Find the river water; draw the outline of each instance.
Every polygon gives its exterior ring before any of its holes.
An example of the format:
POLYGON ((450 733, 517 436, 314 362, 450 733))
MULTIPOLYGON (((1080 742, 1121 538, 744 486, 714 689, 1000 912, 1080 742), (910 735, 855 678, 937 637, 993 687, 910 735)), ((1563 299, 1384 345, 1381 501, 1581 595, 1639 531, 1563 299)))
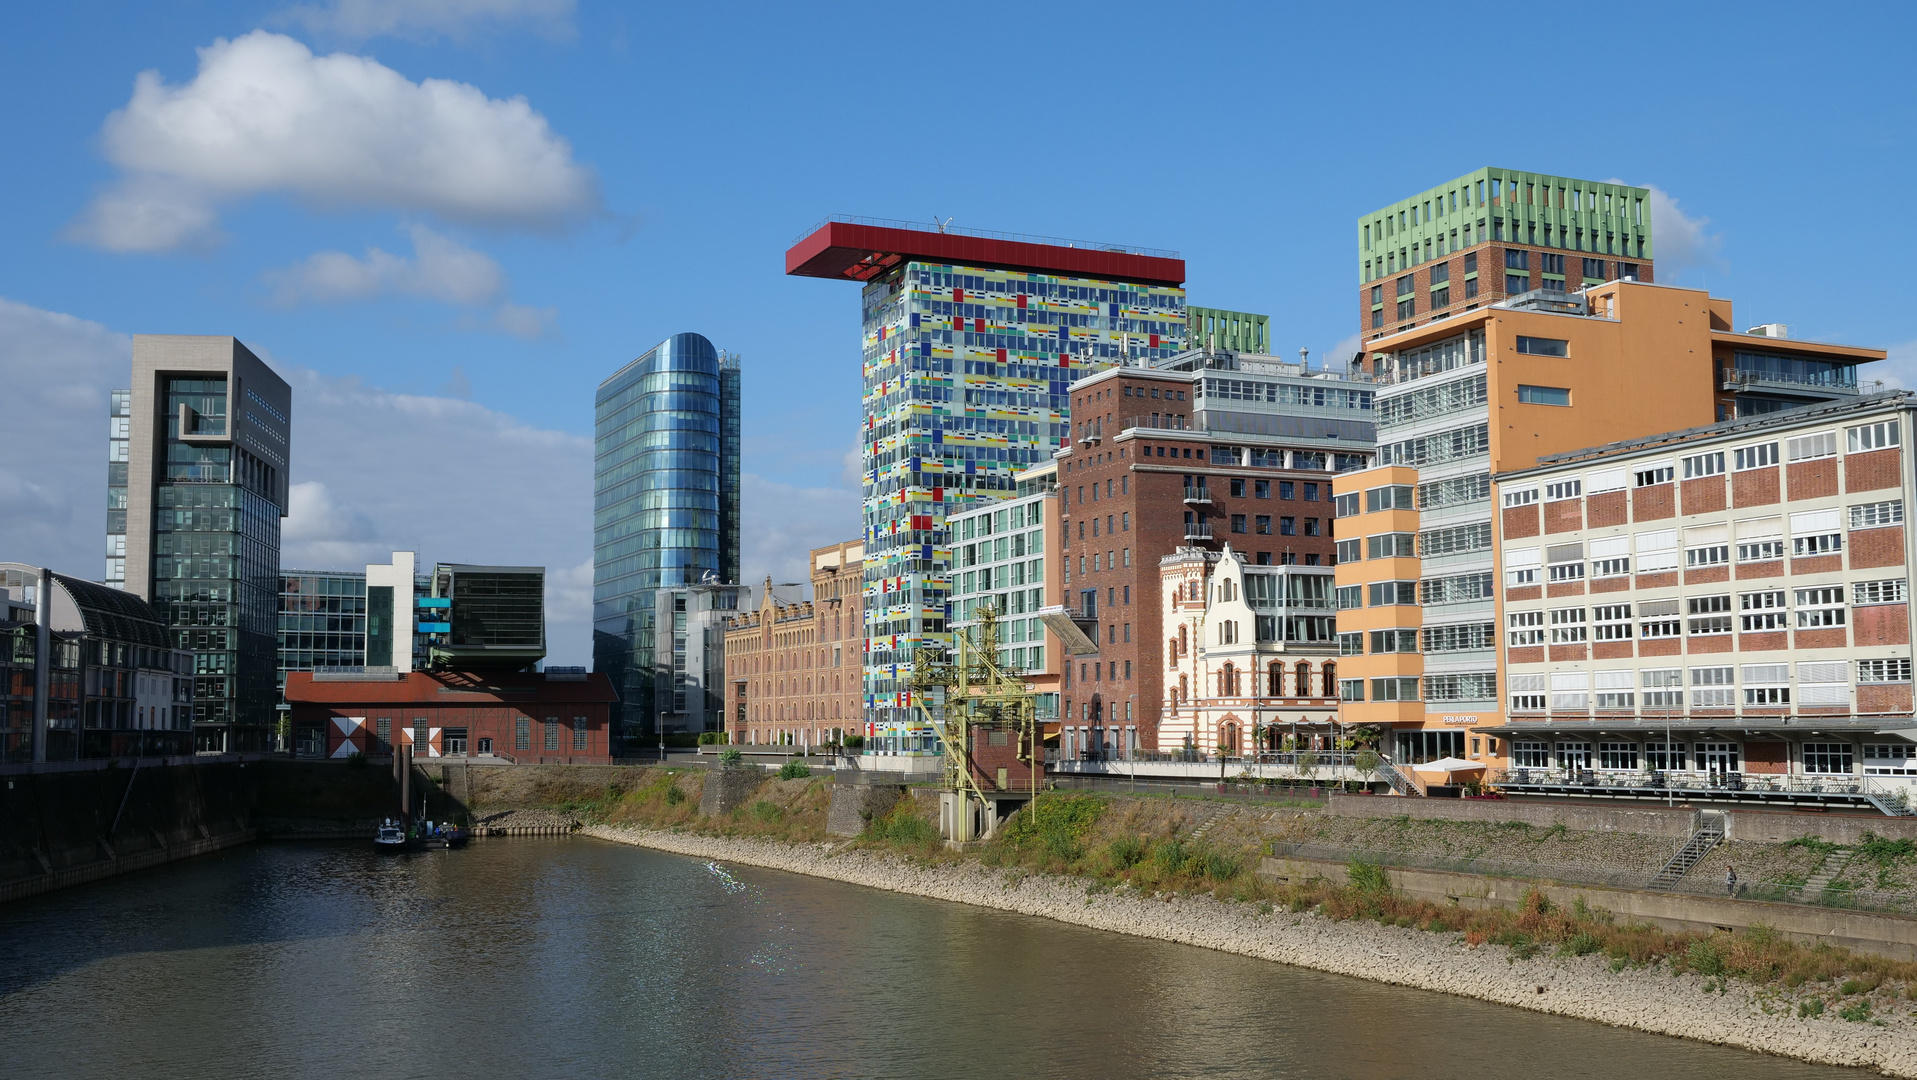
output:
POLYGON ((481 840, 465 850, 382 857, 357 844, 258 845, 0 907, 0 1077, 339 1078, 343 1077, 822 1078, 1410 1077, 1791 1080, 1865 1075, 1302 970, 1276 964, 749 867, 730 867, 579 838, 481 840))

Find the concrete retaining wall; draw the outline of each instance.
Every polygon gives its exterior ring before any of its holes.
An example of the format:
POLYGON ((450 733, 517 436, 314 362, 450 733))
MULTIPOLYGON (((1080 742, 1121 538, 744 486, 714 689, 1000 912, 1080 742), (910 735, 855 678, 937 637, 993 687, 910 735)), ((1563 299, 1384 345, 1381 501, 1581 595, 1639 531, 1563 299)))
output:
POLYGON ((712 770, 705 778, 701 794, 700 812, 707 817, 718 817, 732 812, 745 804, 753 793, 766 782, 770 774, 756 767, 742 767, 734 766, 712 770))
POLYGON ((10 773, 0 780, 0 901, 44 892, 205 853, 254 839, 253 810, 262 771, 259 762, 221 762, 101 767, 10 773))
MULTIPOLYGON (((1823 942, 1902 960, 1917 960, 1917 918, 1806 906, 1568 885, 1431 870, 1385 868, 1392 886, 1411 898, 1470 906, 1519 907, 1526 893, 1535 888, 1556 904, 1570 907, 1581 897, 1588 905, 1614 912, 1621 920, 1653 923, 1666 929, 1691 931, 1738 930, 1762 925, 1807 943, 1823 942)), ((1258 870, 1259 875, 1290 882, 1323 879, 1343 884, 1348 882, 1346 863, 1266 857, 1258 870)))
POLYGON ((888 813, 907 792, 903 785, 874 783, 870 784, 835 783, 827 820, 827 833, 839 836, 855 836, 863 832, 869 822, 888 813))
MULTIPOLYGON (((1649 804, 1591 804, 1568 800, 1490 799, 1434 799, 1331 793, 1325 813, 1335 817, 1380 819, 1397 817, 1477 822, 1521 822, 1545 829, 1559 824, 1570 830, 1597 832, 1627 832, 1675 838, 1692 833, 1694 808, 1681 802, 1672 807, 1649 804)), ((1782 842, 1808 835, 1839 844, 1856 844, 1867 831, 1886 838, 1917 838, 1917 817, 1893 818, 1878 814, 1791 812, 1733 809, 1714 804, 1703 808, 1729 814, 1729 837, 1748 842, 1782 842)))

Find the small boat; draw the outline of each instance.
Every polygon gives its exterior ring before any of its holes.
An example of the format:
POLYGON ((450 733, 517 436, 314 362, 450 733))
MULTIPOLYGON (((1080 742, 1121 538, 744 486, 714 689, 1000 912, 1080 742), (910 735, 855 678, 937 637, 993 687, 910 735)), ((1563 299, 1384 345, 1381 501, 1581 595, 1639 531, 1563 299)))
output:
POLYGON ((378 826, 374 840, 376 851, 392 853, 401 852, 413 847, 415 843, 400 823, 393 819, 385 819, 378 826))
POLYGON ((429 829, 423 837, 424 847, 431 849, 443 849, 462 848, 466 845, 470 835, 469 831, 460 827, 441 824, 429 829))

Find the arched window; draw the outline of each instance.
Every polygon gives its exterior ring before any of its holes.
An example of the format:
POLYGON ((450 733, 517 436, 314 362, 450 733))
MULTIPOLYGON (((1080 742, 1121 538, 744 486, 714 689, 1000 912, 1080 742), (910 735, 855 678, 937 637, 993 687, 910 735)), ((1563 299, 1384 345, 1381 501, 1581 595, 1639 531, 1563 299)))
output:
POLYGON ((1176 639, 1168 639, 1168 666, 1175 666, 1178 660, 1178 643, 1176 639))
POLYGON ((1184 625, 1179 626, 1177 650, 1179 655, 1185 655, 1188 651, 1188 640, 1187 627, 1184 625))
POLYGON ((1227 723, 1222 727, 1220 742, 1222 748, 1228 755, 1235 755, 1239 753, 1238 733, 1238 726, 1234 723, 1227 723))
POLYGON ((1181 674, 1179 678, 1178 695, 1178 699, 1181 703, 1189 698, 1189 684, 1187 675, 1181 674))
POLYGON ((1338 696, 1336 677, 1336 664, 1332 662, 1325 662, 1322 667, 1323 695, 1328 698, 1334 698, 1338 696))
POLYGON ((1273 660, 1268 666, 1267 695, 1273 697, 1282 696, 1282 663, 1273 660))
POLYGON ((1238 673, 1234 665, 1228 662, 1223 667, 1221 678, 1221 694, 1228 697, 1237 696, 1238 684, 1238 673))
POLYGON ((1311 684, 1310 677, 1310 667, 1308 663, 1301 661, 1295 665, 1294 676, 1294 686, 1297 696, 1309 696, 1311 684))

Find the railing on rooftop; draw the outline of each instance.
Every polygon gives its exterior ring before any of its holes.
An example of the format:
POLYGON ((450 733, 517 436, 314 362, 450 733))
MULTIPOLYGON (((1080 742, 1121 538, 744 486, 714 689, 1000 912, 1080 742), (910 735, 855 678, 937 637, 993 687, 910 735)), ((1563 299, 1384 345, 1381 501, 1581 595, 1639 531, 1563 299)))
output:
POLYGON ((1738 771, 1691 772, 1648 769, 1614 770, 1552 767, 1534 768, 1514 767, 1491 771, 1486 780, 1497 787, 1534 792, 1629 794, 1635 797, 1658 798, 1667 795, 1714 796, 1728 801, 1781 802, 1802 798, 1823 802, 1867 803, 1894 817, 1912 814, 1909 796, 1902 787, 1892 788, 1860 775, 1755 774, 1738 771))
POLYGON ((1179 251, 1120 244, 1102 243, 1039 235, 975 229, 931 222, 919 222, 848 215, 830 215, 804 231, 791 242, 795 245, 829 224, 840 223, 906 230, 925 233, 953 235, 1099 251, 1169 259, 1181 258, 1179 251))
POLYGON ((1885 387, 1882 380, 1859 382, 1854 377, 1847 382, 1794 373, 1776 372, 1740 368, 1724 371, 1722 389, 1735 390, 1769 386, 1777 386, 1791 388, 1804 387, 1823 392, 1848 395, 1880 392, 1885 387))

